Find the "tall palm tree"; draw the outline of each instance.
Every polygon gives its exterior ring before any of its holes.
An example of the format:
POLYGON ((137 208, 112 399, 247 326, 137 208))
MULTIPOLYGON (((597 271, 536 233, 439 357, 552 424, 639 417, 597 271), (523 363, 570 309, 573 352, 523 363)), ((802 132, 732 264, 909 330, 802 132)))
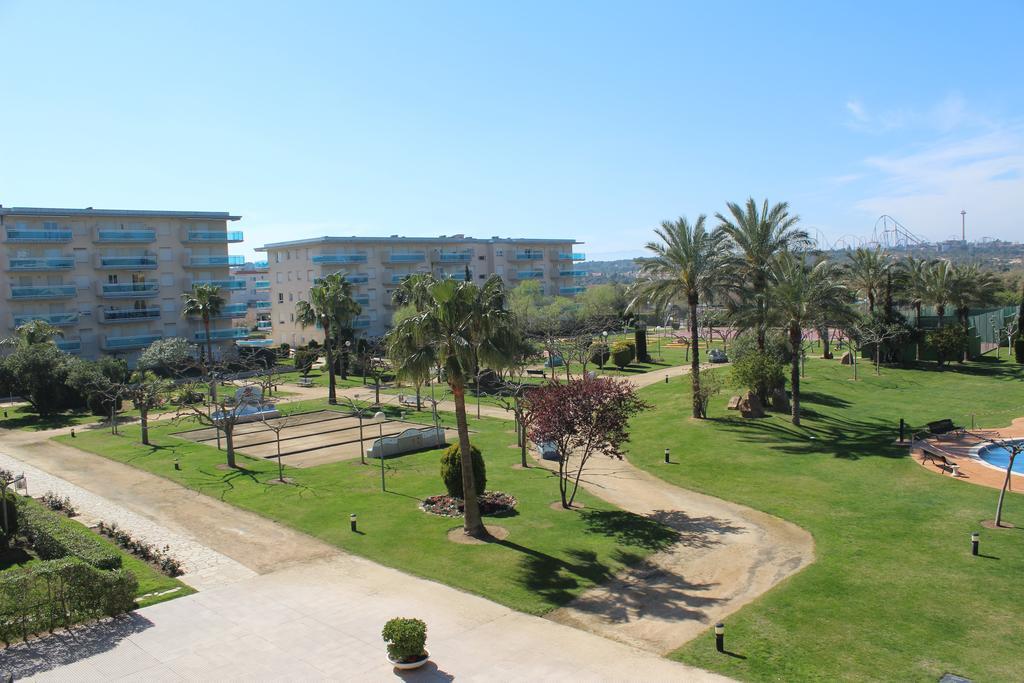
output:
POLYGON ((746 284, 741 291, 748 293, 747 301, 749 314, 763 318, 756 326, 758 348, 763 351, 770 315, 768 302, 765 295, 769 287, 769 273, 773 257, 780 252, 809 246, 811 241, 807 232, 797 227, 799 216, 790 214, 788 203, 782 202, 770 206, 767 198, 759 210, 753 198, 749 198, 743 207, 733 202, 727 203, 728 215, 716 213, 719 224, 718 229, 726 235, 732 247, 738 252, 743 264, 741 274, 746 284))
POLYGON ((848 283, 851 289, 865 297, 868 303, 868 314, 874 313, 877 300, 880 294, 886 292, 890 282, 892 262, 888 254, 882 251, 880 247, 873 249, 860 247, 848 254, 849 262, 845 268, 848 283))
MULTIPOLYGON (((416 306, 416 313, 400 322, 388 332, 386 339, 388 354, 395 366, 398 376, 415 381, 425 381, 439 365, 443 370, 455 403, 464 493, 464 533, 477 538, 486 536, 486 530, 481 520, 473 476, 465 398, 466 387, 473 375, 476 361, 498 368, 506 367, 514 358, 503 342, 514 326, 513 316, 504 309, 480 308, 481 295, 476 284, 449 279, 437 280, 425 275, 417 284, 422 290, 416 306)), ((491 287, 500 290, 500 284, 494 283, 491 287)))
POLYGON ((835 320, 847 307, 850 292, 843 283, 837 267, 830 261, 822 260, 813 265, 808 263, 805 256, 783 251, 773 259, 771 275, 772 284, 769 293, 774 313, 786 332, 791 354, 791 418, 794 425, 800 425, 800 361, 804 330, 813 328, 824 320, 835 320))
POLYGON ((310 289, 308 300, 302 300, 296 303, 296 321, 303 327, 319 325, 324 332, 324 350, 329 379, 329 393, 328 400, 330 404, 337 404, 335 369, 335 342, 340 344, 344 335, 350 336, 354 320, 361 312, 361 307, 352 297, 352 285, 342 273, 336 272, 319 279, 310 289))
POLYGON ((210 330, 210 320, 221 314, 226 301, 220 294, 220 287, 209 284, 194 285, 190 292, 182 294, 183 300, 182 317, 192 316, 201 318, 203 324, 205 337, 206 363, 210 363, 213 359, 212 350, 212 340, 210 330))
POLYGON ((28 347, 42 343, 48 343, 53 341, 59 337, 63 337, 63 332, 57 327, 43 320, 35 319, 18 326, 16 330, 16 338, 12 341, 22 347, 28 347))
POLYGON ((946 310, 951 301, 956 278, 955 266, 948 260, 943 259, 935 262, 929 266, 926 279, 927 301, 935 306, 936 313, 938 320, 938 327, 943 327, 946 310))
POLYGON ((661 310, 678 301, 685 300, 688 306, 691 344, 691 381, 693 397, 693 418, 704 418, 704 402, 700 397, 700 369, 698 319, 698 308, 701 302, 707 299, 724 286, 731 266, 735 264, 726 244, 725 232, 708 232, 705 226, 706 216, 701 214, 692 226, 684 216, 674 222, 665 220, 655 231, 661 242, 649 242, 645 248, 655 256, 639 259, 640 273, 629 310, 651 303, 661 310))
MULTIPOLYGON (((904 296, 915 312, 915 327, 920 338, 921 317, 923 304, 928 300, 928 276, 932 261, 924 259, 919 259, 912 256, 907 256, 900 262, 899 267, 901 272, 900 279, 904 296)), ((921 345, 919 341, 916 350, 917 359, 920 360, 921 345)))
MULTIPOLYGON (((969 318, 971 308, 990 305, 996 300, 996 294, 999 289, 999 282, 991 272, 983 269, 975 263, 954 266, 954 275, 950 296, 958 321, 962 328, 965 338, 969 330, 969 318)), ((963 361, 968 360, 968 349, 965 345, 963 352, 963 361)))

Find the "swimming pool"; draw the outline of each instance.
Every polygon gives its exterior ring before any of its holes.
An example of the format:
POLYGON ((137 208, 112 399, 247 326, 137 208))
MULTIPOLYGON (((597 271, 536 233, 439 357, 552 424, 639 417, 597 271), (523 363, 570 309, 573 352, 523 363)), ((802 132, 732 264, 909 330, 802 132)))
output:
MULTIPOLYGON (((1001 446, 993 444, 981 447, 977 452, 978 457, 987 464, 1005 470, 1009 460, 1010 452, 1001 446)), ((1020 453, 1015 460, 1012 470, 1015 473, 1024 474, 1024 453, 1020 453)), ((1019 444, 1024 443, 1024 439, 1012 439, 1011 443, 1019 444)))

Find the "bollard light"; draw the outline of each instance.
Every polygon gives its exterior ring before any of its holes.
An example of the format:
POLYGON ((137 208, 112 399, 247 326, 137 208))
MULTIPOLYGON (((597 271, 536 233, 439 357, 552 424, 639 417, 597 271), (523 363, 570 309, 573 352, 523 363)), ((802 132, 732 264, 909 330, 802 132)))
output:
POLYGON ((665 382, 666 384, 669 383, 669 377, 666 373, 665 378, 665 382))
POLYGON ((74 428, 71 428, 70 435, 72 438, 76 438, 76 436, 74 428))
POLYGON ((352 532, 357 532, 357 517, 356 513, 352 513, 349 515, 350 523, 350 528, 352 532))
POLYGON ((719 652, 724 652, 724 623, 720 622, 715 625, 715 630, 716 650, 719 652))
POLYGON ((972 532, 971 537, 972 555, 976 557, 979 553, 979 548, 980 534, 977 532, 972 532))
POLYGON ((667 446, 664 450, 664 459, 665 463, 669 463, 670 461, 670 450, 667 446))
POLYGON ((174 469, 180 471, 181 469, 180 463, 177 457, 174 461, 174 469))

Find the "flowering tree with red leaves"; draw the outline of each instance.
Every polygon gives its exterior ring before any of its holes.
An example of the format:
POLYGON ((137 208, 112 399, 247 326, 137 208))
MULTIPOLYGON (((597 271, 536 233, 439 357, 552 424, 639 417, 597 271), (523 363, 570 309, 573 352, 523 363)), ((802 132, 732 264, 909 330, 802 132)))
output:
POLYGON ((530 439, 536 443, 554 444, 558 453, 558 474, 561 502, 563 508, 570 508, 577 492, 582 473, 591 456, 598 453, 622 459, 621 445, 629 439, 629 418, 650 406, 638 397, 632 384, 625 380, 609 378, 594 378, 552 383, 530 390, 524 398, 524 419, 530 439))

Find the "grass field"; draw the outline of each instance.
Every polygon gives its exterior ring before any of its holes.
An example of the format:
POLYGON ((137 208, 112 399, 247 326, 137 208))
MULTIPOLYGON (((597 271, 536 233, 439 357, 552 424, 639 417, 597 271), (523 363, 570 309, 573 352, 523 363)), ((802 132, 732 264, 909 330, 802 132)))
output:
MULTIPOLYGON (((446 531, 460 525, 460 520, 427 515, 417 507, 424 497, 445 492, 440 478, 439 449, 386 460, 386 494, 380 491, 380 470, 376 462, 364 467, 356 460, 285 472, 296 481, 294 486, 269 485, 265 482, 277 475, 276 462, 239 458, 242 470, 227 473, 216 468, 225 456, 214 448, 169 436, 183 427, 163 424, 150 429, 154 448, 140 446, 137 426, 124 427, 121 437, 97 430, 79 434, 77 438, 58 437, 60 441, 173 479, 186 486, 282 522, 345 549, 394 567, 470 591, 526 612, 543 613, 565 603, 589 587, 673 541, 675 533, 655 522, 614 508, 586 494, 581 495, 588 509, 576 513, 549 508, 558 498, 557 482, 540 468, 514 469, 520 458, 511 424, 504 420, 472 420, 473 442, 482 449, 487 463, 488 489, 509 492, 519 500, 515 516, 487 519, 510 529, 509 539, 484 546, 455 545, 446 539, 446 531), (349 513, 358 514, 360 534, 353 534, 348 526, 349 513), (182 471, 173 470, 174 458, 180 459, 182 471)), ((285 412, 324 408, 324 401, 289 404, 285 412)), ((444 415, 446 426, 453 427, 452 415, 444 415)), ((429 413, 418 418, 429 422, 429 413)))
MULTIPOLYGON (((818 561, 727 620, 727 648, 738 656, 716 654, 710 632, 673 654, 674 658, 744 680, 936 680, 948 670, 978 681, 1009 681, 1024 678, 1024 641, 1019 637, 1024 611, 1020 597, 1024 568, 1024 529, 994 531, 980 528, 979 520, 992 519, 998 492, 927 471, 894 446, 900 416, 913 425, 950 416, 959 424, 996 427, 1024 414, 1024 368, 990 363, 973 363, 947 371, 883 369, 880 377, 862 368, 859 382, 850 381, 850 369, 832 361, 809 361, 804 387, 805 415, 803 427, 795 429, 784 415, 749 421, 723 409, 727 396, 716 398, 707 422, 688 419, 690 400, 686 383, 656 384, 642 392, 657 408, 634 420, 631 461, 668 482, 746 504, 794 522, 813 533, 818 561), (981 530, 983 558, 970 556, 969 534, 981 530), (665 445, 678 455, 683 466, 666 466, 658 460, 665 445)), ((1024 496, 1014 493, 1007 502, 1007 519, 1024 527, 1024 496)))

